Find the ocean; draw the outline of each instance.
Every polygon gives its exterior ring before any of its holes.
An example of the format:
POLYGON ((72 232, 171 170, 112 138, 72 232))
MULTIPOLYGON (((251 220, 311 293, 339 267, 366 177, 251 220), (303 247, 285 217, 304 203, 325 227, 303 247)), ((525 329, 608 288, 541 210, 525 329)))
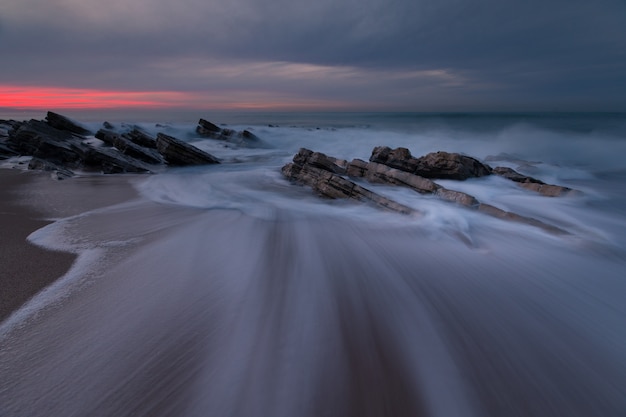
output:
MULTIPOLYGON (((381 113, 228 113, 201 116, 235 130, 248 129, 262 140, 262 147, 244 148, 197 136, 194 121, 124 121, 154 134, 160 131, 187 141, 223 160, 223 164, 169 169, 156 174, 129 177, 139 196, 129 202, 73 214, 60 209, 53 223, 33 233, 28 240, 43 247, 76 253, 79 257, 70 271, 0 325, 0 379, 11 383, 0 383, 0 416, 274 416, 332 416, 621 417, 626 415, 626 136, 626 113, 465 113, 445 114, 381 113), (417 157, 436 151, 460 152, 495 166, 505 166, 548 183, 571 187, 579 194, 553 198, 541 196, 497 176, 436 182, 448 188, 472 194, 481 202, 558 227, 568 233, 556 235, 528 224, 506 221, 397 186, 357 182, 368 189, 415 209, 416 215, 402 215, 353 201, 320 199, 309 188, 290 183, 279 170, 303 147, 342 159, 368 159, 375 146, 406 147, 417 157)), ((91 174, 80 181, 102 184, 108 177, 91 174)), ((97 131, 103 120, 84 124, 97 131)))

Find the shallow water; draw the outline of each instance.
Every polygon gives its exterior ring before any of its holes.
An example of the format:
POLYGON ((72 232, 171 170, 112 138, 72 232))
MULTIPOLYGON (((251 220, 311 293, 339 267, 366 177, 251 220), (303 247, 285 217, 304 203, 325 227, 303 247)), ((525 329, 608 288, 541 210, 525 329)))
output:
POLYGON ((233 149, 194 137, 192 125, 172 125, 168 129, 232 164, 174 170, 137 180, 140 199, 62 219, 31 235, 34 243, 80 253, 75 269, 0 327, 0 416, 321 416, 623 416, 626 411, 626 270, 626 164, 620 157, 626 144, 618 119, 556 120, 495 119, 395 121, 350 115, 336 121, 314 119, 276 126, 237 124, 236 128, 250 128, 270 146, 262 149, 233 149), (501 221, 397 187, 362 185, 418 209, 421 215, 403 216, 348 202, 319 200, 308 189, 289 184, 278 171, 303 146, 342 158, 368 158, 373 146, 406 146, 417 156, 435 150, 458 151, 517 169, 548 182, 570 186, 584 193, 574 197, 545 199, 500 178, 440 182, 448 188, 469 192, 481 201, 561 227, 570 234, 556 237, 532 226, 501 221))

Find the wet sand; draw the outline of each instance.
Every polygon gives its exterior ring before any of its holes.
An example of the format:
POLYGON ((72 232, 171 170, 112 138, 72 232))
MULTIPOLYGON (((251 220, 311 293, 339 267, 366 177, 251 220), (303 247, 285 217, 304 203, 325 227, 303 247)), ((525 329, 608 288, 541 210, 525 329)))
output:
POLYGON ((0 251, 0 322, 4 320, 33 296, 67 272, 76 258, 74 254, 43 249, 27 241, 27 237, 33 232, 52 222, 49 219, 66 217, 97 208, 125 201, 135 196, 136 192, 129 183, 129 178, 116 176, 104 177, 79 177, 63 181, 54 181, 45 173, 5 169, 0 169, 0 251))
POLYGON ((75 258, 73 254, 46 250, 29 243, 26 239, 29 234, 51 222, 42 220, 45 214, 23 204, 19 204, 18 192, 28 186, 37 177, 41 177, 41 174, 21 171, 0 170, 0 233, 0 302, 0 322, 10 315, 10 314, 43 288, 64 274, 70 267, 75 258))

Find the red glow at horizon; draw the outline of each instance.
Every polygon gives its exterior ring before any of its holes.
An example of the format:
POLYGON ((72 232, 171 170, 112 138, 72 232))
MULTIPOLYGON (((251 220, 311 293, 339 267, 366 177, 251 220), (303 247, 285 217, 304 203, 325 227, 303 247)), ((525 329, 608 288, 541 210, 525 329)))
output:
POLYGON ((90 89, 78 89, 47 87, 28 87, 0 85, 0 107, 4 107, 24 109, 46 109, 50 108, 67 109, 95 109, 145 107, 152 108, 179 107, 185 100, 185 94, 178 92, 142 92, 120 91, 109 91, 90 89))
POLYGON ((292 97, 277 97, 270 92, 223 92, 219 94, 204 92, 150 91, 117 91, 90 89, 83 89, 52 87, 37 87, 4 85, 0 85, 0 108, 11 108, 21 110, 44 110, 53 109, 66 110, 133 109, 164 109, 185 108, 208 109, 241 110, 264 110, 338 108, 347 107, 348 103, 292 97))

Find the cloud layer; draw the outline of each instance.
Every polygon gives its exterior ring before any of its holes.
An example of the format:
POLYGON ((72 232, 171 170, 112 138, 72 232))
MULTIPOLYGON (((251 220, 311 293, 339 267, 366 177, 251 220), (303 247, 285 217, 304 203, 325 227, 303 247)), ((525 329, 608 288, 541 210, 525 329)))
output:
POLYGON ((569 1, 423 0, 233 0, 225 1, 187 0, 107 0, 5 0, 0 10, 0 46, 3 53, 0 81, 7 85, 109 90, 186 92, 211 97, 250 95, 261 101, 276 98, 329 106, 333 103, 355 108, 420 110, 501 109, 626 110, 626 4, 621 0, 569 1))

